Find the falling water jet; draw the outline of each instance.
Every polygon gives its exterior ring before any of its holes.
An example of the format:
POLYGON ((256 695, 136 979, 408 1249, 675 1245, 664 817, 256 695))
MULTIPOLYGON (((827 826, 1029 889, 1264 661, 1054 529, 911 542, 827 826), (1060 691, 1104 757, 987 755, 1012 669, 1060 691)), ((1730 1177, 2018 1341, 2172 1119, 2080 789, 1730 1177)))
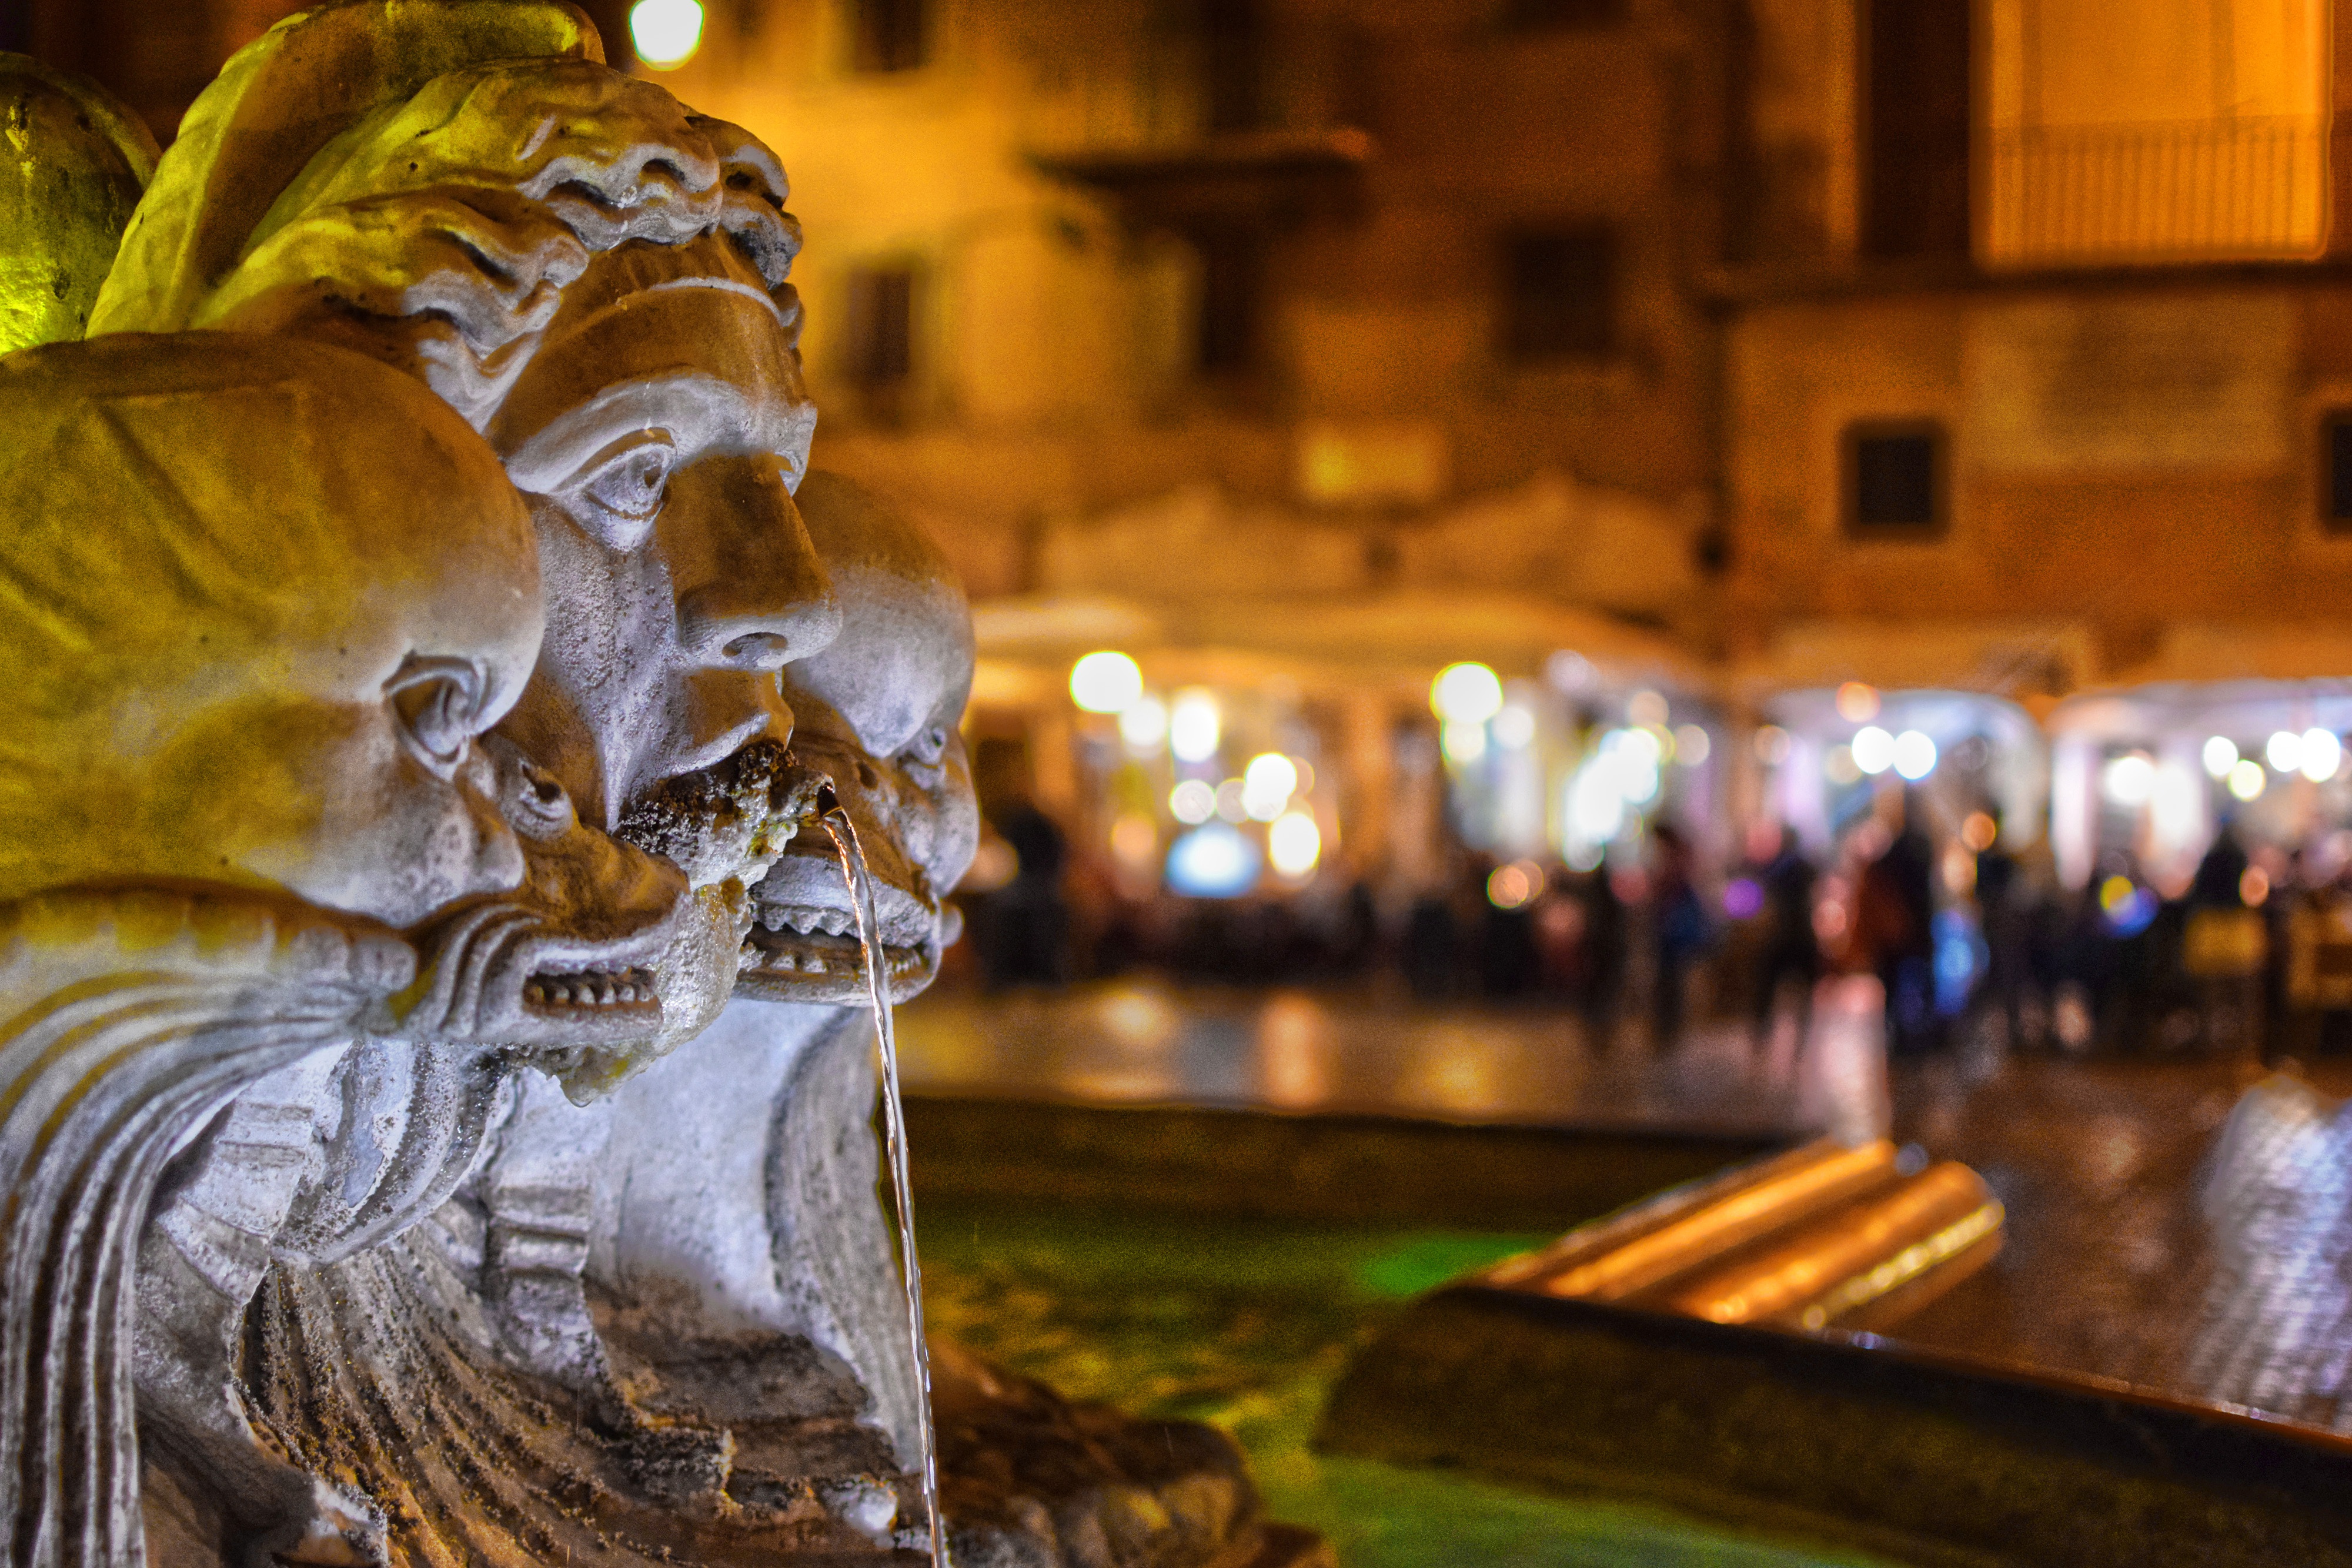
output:
POLYGON ((834 841, 856 918, 863 967, 877 1029, 883 1068, 887 1142, 898 1229, 909 1334, 918 1378, 918 1432, 924 1506, 932 1568, 950 1568, 940 1507, 936 1431, 931 1402, 931 1375, 924 1326, 920 1270, 916 1249, 904 1116, 884 953, 870 873, 854 826, 829 782, 821 789, 818 799, 820 820, 834 841))

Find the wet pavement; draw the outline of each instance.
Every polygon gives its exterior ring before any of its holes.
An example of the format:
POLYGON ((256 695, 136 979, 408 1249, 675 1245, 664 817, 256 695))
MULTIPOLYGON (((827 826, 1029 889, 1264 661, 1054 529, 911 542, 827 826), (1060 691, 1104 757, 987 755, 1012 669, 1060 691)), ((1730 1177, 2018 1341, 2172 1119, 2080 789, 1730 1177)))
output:
POLYGON ((902 1012, 900 1042, 909 1092, 930 1094, 1259 1107, 1292 1113, 1367 1112, 1459 1121, 1780 1135, 1888 1134, 1976 1167, 2009 1209, 2005 1245, 1993 1263, 1899 1325, 1895 1337, 1939 1350, 2116 1380, 2160 1392, 2352 1431, 2352 1119, 2335 1102, 2352 1092, 2352 1064, 2323 1061, 2296 1081, 2269 1081, 2246 1059, 2172 1055, 2081 1060, 2008 1055, 1989 1034, 1926 1060, 1885 1065, 1863 991, 1827 999, 1801 1046, 1790 1019, 1761 1051, 1735 1025, 1700 1027, 1674 1052, 1654 1052, 1633 1028, 1597 1044, 1571 1014, 1482 1008, 1420 1009, 1367 995, 1179 988, 1123 980, 1051 993, 929 996, 902 1012))
POLYGON ((1096 1103, 1176 1103, 1309 1113, 1364 1113, 1483 1123, 1641 1128, 1790 1138, 1829 1132, 1864 1137, 1885 1130, 1889 1111, 1870 997, 1859 1015, 1825 1006, 1801 1051, 1792 1016, 1760 1051, 1733 1024, 1696 1028, 1675 1051, 1657 1053, 1631 1023, 1601 1044, 1575 1015, 1533 1009, 1420 1007, 1370 994, 1176 987, 1150 980, 1116 980, 1056 991, 928 995, 900 1012, 902 1069, 909 1092, 1038 1098, 1096 1103))

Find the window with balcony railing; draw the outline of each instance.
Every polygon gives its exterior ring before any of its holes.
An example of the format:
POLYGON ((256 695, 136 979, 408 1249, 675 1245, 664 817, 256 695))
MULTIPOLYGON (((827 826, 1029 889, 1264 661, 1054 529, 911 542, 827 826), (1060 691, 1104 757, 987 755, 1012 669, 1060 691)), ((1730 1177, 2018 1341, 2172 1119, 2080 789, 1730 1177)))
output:
POLYGON ((1991 260, 2095 263, 2229 257, 2285 257, 2311 254, 2321 244, 2325 218, 2326 121, 2316 114, 2129 124, 2024 126, 1997 130, 1990 134, 1990 200, 1985 246, 1991 260))
POLYGON ((1993 266, 2084 266, 2315 256, 2326 241, 2329 6, 2315 0, 1979 0, 1987 34, 1977 154, 1983 167, 1977 213, 1979 255, 1993 266))

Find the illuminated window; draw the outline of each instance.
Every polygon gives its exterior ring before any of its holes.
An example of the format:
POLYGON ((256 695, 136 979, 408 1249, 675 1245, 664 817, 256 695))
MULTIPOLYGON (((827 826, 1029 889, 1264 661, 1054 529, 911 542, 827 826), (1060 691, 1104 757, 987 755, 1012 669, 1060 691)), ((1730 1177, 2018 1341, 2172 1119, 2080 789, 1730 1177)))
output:
POLYGON ((1606 356, 1614 347, 1615 240, 1610 231, 1595 225, 1568 228, 1522 231, 1507 235, 1503 241, 1504 301, 1501 344, 1506 358, 1519 362, 1606 356))
POLYGON ((1854 425, 1845 432, 1843 458, 1845 521, 1848 533, 1868 537, 1931 537, 1941 530, 1947 515, 1945 493, 1948 481, 1944 435, 1939 426, 1924 423, 1899 425, 1854 425))
POLYGON ((854 17, 854 64, 857 70, 866 72, 894 72, 916 68, 925 63, 926 5, 923 0, 852 0, 854 17))
POLYGON ((850 273, 847 306, 847 344, 845 368, 851 382, 869 391, 888 391, 905 384, 912 371, 915 272, 908 267, 856 268, 850 273))
POLYGON ((2337 410, 2324 416, 2321 430, 2321 452, 2323 518, 2330 532, 2352 532, 2352 410, 2337 410))
POLYGON ((1543 31, 1592 28, 1615 25, 1626 19, 1625 0, 1506 0, 1501 17, 1503 27, 1514 31, 1543 31))

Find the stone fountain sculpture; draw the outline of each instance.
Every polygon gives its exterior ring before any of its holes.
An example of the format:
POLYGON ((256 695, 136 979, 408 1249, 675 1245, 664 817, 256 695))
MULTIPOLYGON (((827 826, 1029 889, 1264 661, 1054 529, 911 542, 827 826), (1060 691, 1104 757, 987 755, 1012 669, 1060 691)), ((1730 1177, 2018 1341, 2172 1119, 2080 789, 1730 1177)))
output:
MULTIPOLYGON (((126 384, 193 330, 361 365, 355 387, 402 386, 373 415, 378 438, 412 438, 410 404, 481 433, 527 508, 546 606, 528 682, 504 696, 468 765, 521 860, 510 884, 367 914, 410 927, 408 972, 298 1050, 257 1054, 146 1153, 136 1309, 116 1354, 114 1469, 15 1484, 20 1557, 130 1563, 142 1504, 158 1562, 841 1561, 925 1543, 908 1480, 920 1398, 874 1178, 872 1040, 844 1007, 863 985, 834 865, 803 833, 824 779, 873 862, 889 989, 908 996, 937 970, 946 889, 970 857, 975 820, 954 726, 971 677, 968 622, 935 548, 867 497, 823 479, 806 487, 816 541, 793 504, 814 415, 800 382, 782 171, 757 141, 602 65, 593 32, 571 7, 530 0, 372 0, 294 17, 236 58, 193 110, 140 204, 89 320, 126 384), (124 1378, 134 1367, 145 1486, 129 1466, 124 1378), (51 1510, 117 1521, 100 1536, 43 1525, 51 1510)), ((1210 1434, 1087 1414, 956 1358, 949 1493, 962 1561, 1240 1564, 1265 1557, 1237 1455, 1210 1434)), ((368 873, 408 887, 427 846, 365 862, 368 873)), ((14 1456, 41 1448, 47 1416, 18 1412, 14 1456)), ((246 482, 216 443, 205 461, 246 482)))
MULTIPOLYGON (((257 1079, 372 1032, 408 1038, 465 1014, 511 1038, 610 1039, 658 1021, 656 1000, 596 1021, 551 1019, 524 1004, 531 953, 471 965, 447 963, 468 928, 452 912, 530 902, 526 834, 564 854, 578 829, 559 789, 542 796, 480 742, 521 695, 541 635, 540 580, 526 511, 480 439, 410 381, 339 350, 299 342, 218 335, 57 345, 0 363, 11 528, 0 536, 0 662, 19 706, 0 750, 0 889, 9 927, 0 1086, 6 1335, 0 1355, 0 1479, 12 1506, 13 1563, 134 1563, 141 1552, 139 1451, 132 1427, 133 1273, 143 1214, 173 1150, 257 1079)), ((673 870, 639 855, 647 889, 638 935, 665 942, 684 886, 673 870)))

